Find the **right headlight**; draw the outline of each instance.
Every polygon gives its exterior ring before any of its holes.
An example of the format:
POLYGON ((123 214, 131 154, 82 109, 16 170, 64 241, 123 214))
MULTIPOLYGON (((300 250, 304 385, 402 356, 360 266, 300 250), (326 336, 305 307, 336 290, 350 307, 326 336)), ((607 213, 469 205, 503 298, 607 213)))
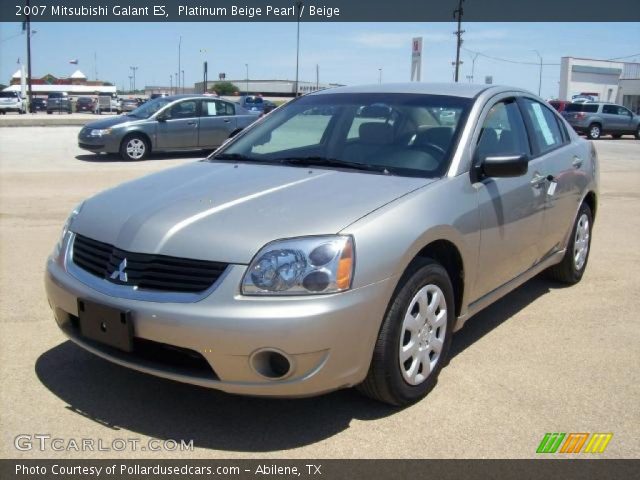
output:
POLYGON ((275 241, 263 247, 253 259, 244 276, 241 290, 244 295, 305 295, 335 293, 351 289, 355 259, 354 245, 352 237, 339 235, 304 237, 275 241))

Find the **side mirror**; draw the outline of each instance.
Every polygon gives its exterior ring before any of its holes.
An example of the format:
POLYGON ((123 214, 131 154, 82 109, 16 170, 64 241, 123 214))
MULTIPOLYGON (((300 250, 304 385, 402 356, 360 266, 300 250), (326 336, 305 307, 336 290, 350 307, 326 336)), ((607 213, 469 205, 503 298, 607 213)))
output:
POLYGON ((528 170, 528 155, 522 154, 523 155, 499 156, 487 156, 481 159, 480 163, 478 165, 479 172, 481 177, 496 177, 500 178, 505 177, 517 177, 526 174, 528 170))
POLYGON ((156 120, 159 122, 166 122, 168 118, 167 114, 163 112, 164 113, 161 113, 156 116, 156 120))

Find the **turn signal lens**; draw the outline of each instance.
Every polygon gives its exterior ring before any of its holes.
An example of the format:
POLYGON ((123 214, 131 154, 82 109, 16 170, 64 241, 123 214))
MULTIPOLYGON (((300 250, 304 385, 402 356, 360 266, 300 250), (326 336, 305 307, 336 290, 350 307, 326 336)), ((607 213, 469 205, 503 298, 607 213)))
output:
POLYGON ((353 268, 353 250, 352 239, 349 238, 343 249, 343 251, 338 264, 336 279, 336 286, 341 290, 345 290, 350 287, 351 283, 353 268))

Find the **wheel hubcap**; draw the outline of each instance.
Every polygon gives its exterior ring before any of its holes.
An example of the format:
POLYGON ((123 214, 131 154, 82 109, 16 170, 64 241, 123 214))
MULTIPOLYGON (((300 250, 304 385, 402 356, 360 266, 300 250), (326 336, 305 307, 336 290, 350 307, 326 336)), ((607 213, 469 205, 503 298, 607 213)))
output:
POLYGON ((591 136, 594 137, 598 137, 600 133, 600 132, 599 128, 594 126, 591 130, 591 136))
POLYGON ((447 320, 447 308, 444 294, 438 286, 430 284, 420 289, 413 298, 409 305, 404 317, 400 339, 399 359, 400 367, 404 380, 411 385, 418 385, 425 381, 438 362, 445 340, 447 320))
POLYGON ((586 214, 582 214, 579 219, 577 224, 574 242, 574 248, 573 252, 575 268, 580 271, 584 267, 589 249, 589 241, 590 235, 589 220, 586 214))
POLYGON ((144 155, 146 148, 145 144, 142 140, 135 138, 137 139, 131 139, 127 144, 126 151, 129 157, 135 159, 139 159, 144 155))

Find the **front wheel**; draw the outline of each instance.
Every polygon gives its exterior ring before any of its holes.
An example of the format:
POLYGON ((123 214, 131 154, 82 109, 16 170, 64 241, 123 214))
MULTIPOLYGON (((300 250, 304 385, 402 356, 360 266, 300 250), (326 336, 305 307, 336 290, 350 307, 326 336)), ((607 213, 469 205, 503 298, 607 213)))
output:
POLYGON ((634 135, 636 139, 640 140, 640 125, 639 125, 636 130, 634 135))
POLYGON ((584 202, 580 208, 571 233, 564 257, 560 263, 551 267, 547 270, 548 276, 553 279, 568 284, 574 284, 580 281, 585 271, 589 256, 593 218, 590 207, 584 202))
POLYGON ((596 140, 600 138, 602 133, 601 130, 601 126, 598 124, 594 123, 589 126, 587 136, 592 140, 596 140))
POLYGON ((369 371, 364 381, 358 388, 364 394, 379 401, 397 406, 408 405, 423 398, 435 386, 439 372, 447 359, 450 346, 455 315, 453 288, 446 270, 438 263, 430 259, 424 259, 419 265, 405 274, 395 293, 381 327, 375 347, 369 371))
POLYGON ((137 161, 142 160, 148 156, 150 148, 146 139, 139 135, 131 135, 126 137, 121 144, 120 151, 120 155, 124 160, 133 161, 137 161))

